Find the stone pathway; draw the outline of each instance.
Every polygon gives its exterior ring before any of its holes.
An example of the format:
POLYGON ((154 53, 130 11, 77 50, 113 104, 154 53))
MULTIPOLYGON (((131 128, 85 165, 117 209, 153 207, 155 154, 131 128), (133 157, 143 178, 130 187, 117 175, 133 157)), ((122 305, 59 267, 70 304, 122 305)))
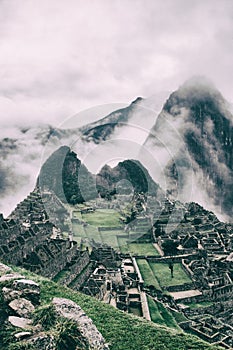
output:
POLYGON ((203 294, 198 290, 187 290, 187 291, 171 292, 170 293, 174 298, 176 300, 188 298, 201 295, 203 294))
POLYGON ((150 313, 148 304, 146 294, 145 292, 141 292, 140 294, 141 298, 141 303, 142 307, 143 317, 148 320, 151 321, 150 313))
POLYGON ((153 243, 154 248, 157 250, 160 255, 160 256, 164 256, 164 253, 163 252, 157 243, 153 243))

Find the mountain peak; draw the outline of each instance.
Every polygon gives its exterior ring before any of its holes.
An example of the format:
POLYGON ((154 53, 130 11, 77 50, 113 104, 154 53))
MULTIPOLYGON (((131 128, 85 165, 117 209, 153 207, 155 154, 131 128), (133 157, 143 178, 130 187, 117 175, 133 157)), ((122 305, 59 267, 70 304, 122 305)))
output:
POLYGON ((145 98, 139 97, 137 97, 133 102, 132 100, 131 106, 133 104, 137 104, 145 100, 143 99, 145 98))
POLYGON ((204 76, 199 76, 199 75, 197 76, 193 76, 185 81, 182 85, 181 88, 189 88, 194 89, 192 88, 200 89, 198 88, 208 89, 206 90, 212 89, 216 90, 216 89, 212 81, 208 78, 204 76))
POLYGON ((222 104, 223 106, 226 102, 220 92, 216 89, 214 85, 211 81, 204 77, 196 76, 186 81, 179 89, 172 93, 164 105, 164 109, 168 112, 172 114, 172 110, 174 106, 179 107, 184 107, 193 108, 199 105, 212 105, 214 109, 219 109, 222 104))

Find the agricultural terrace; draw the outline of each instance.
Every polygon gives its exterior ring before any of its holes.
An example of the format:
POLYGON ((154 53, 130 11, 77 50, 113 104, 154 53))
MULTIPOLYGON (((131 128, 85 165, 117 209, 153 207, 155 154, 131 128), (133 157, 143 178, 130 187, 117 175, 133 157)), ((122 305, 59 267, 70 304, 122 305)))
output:
POLYGON ((112 209, 97 209, 96 211, 89 213, 82 214, 82 220, 86 222, 90 225, 97 227, 117 227, 121 226, 120 217, 120 215, 116 210, 112 209))
POLYGON ((174 276, 172 279, 168 264, 164 263, 157 263, 149 262, 145 259, 137 259, 137 263, 141 273, 143 280, 144 278, 145 285, 153 285, 155 288, 160 289, 164 287, 174 286, 192 282, 188 275, 184 271, 180 263, 174 263, 174 276))
POLYGON ((128 253, 132 255, 133 256, 159 256, 159 254, 157 250, 153 245, 152 243, 131 243, 127 244, 126 242, 122 241, 122 246, 120 246, 121 252, 124 254, 128 253))

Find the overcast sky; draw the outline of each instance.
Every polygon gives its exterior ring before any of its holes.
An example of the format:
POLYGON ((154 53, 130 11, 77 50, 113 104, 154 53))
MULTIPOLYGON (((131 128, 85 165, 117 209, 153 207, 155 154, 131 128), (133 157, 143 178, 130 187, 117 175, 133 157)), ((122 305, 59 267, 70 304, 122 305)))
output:
POLYGON ((113 0, 0 0, 0 106, 1 124, 13 124, 27 121, 31 124, 40 121, 58 124, 63 122, 66 118, 87 108, 108 103, 127 103, 139 96, 147 97, 159 91, 175 89, 191 76, 198 74, 209 77, 229 101, 233 101, 233 0, 225 0, 113 0))

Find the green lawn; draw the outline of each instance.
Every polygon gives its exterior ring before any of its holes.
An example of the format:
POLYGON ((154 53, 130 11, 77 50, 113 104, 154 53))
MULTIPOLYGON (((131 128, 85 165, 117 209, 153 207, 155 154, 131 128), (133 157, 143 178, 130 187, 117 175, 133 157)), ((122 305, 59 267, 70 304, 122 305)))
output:
POLYGON ((162 263, 156 263, 150 262, 149 265, 154 275, 158 281, 161 287, 166 287, 170 286, 181 285, 185 283, 191 283, 192 281, 182 268, 180 263, 175 263, 174 266, 174 277, 172 278, 168 264, 162 263))
POLYGON ((213 302, 210 302, 207 301, 203 302, 196 303, 192 303, 184 304, 188 306, 192 309, 201 308, 211 306, 213 305, 213 302))
POLYGON ((125 237, 117 236, 118 244, 120 250, 122 254, 127 254, 128 252, 128 246, 127 241, 128 243, 128 237, 125 237))
POLYGON ((118 242, 117 235, 119 235, 123 232, 119 231, 113 230, 104 231, 106 230, 100 230, 100 234, 102 239, 102 242, 114 248, 117 248, 118 250, 118 242))
POLYGON ((159 256, 159 254, 155 247, 154 247, 152 243, 130 243, 128 246, 129 251, 132 255, 136 255, 153 256, 159 256))
POLYGON ((92 239, 95 240, 97 242, 98 242, 102 243, 102 239, 100 234, 98 228, 91 225, 86 225, 84 229, 86 234, 86 237, 90 239, 91 241, 92 239))
POLYGON ((82 215, 80 210, 78 211, 79 210, 74 210, 72 214, 73 218, 76 219, 82 220, 82 215))
POLYGON ((121 226, 121 224, 119 220, 120 216, 120 214, 116 211, 112 209, 97 209, 95 212, 91 213, 82 214, 82 219, 86 222, 93 226, 98 227, 117 227, 121 226))
POLYGON ((143 279, 145 284, 145 285, 150 286, 148 285, 153 285, 156 289, 161 290, 160 286, 157 279, 155 278, 154 274, 149 265, 146 259, 137 259, 137 263, 143 279))
POLYGON ((83 227, 83 225, 75 222, 73 222, 72 225, 72 230, 74 235, 74 239, 75 237, 79 237, 86 238, 86 233, 83 227))
POLYGON ((179 329, 179 327, 175 319, 171 313, 163 306, 163 304, 154 300, 150 297, 147 297, 148 304, 150 312, 151 320, 156 323, 167 326, 167 327, 172 328, 179 329))
MULTIPOLYGON (((159 256, 159 254, 155 247, 154 247, 152 243, 127 243, 128 239, 129 238, 122 238, 124 239, 120 240, 120 249, 123 254, 129 253, 130 254, 134 256, 142 255, 145 256, 159 256)), ((118 243, 121 238, 118 237, 118 243)))
POLYGON ((146 285, 154 285, 156 289, 160 289, 163 287, 173 286, 177 285, 181 285, 185 283, 191 283, 191 280, 182 268, 180 263, 174 263, 174 278, 171 277, 170 268, 169 270, 168 264, 162 263, 156 263, 150 262, 148 263, 146 259, 137 259, 138 266, 143 278, 146 285))

